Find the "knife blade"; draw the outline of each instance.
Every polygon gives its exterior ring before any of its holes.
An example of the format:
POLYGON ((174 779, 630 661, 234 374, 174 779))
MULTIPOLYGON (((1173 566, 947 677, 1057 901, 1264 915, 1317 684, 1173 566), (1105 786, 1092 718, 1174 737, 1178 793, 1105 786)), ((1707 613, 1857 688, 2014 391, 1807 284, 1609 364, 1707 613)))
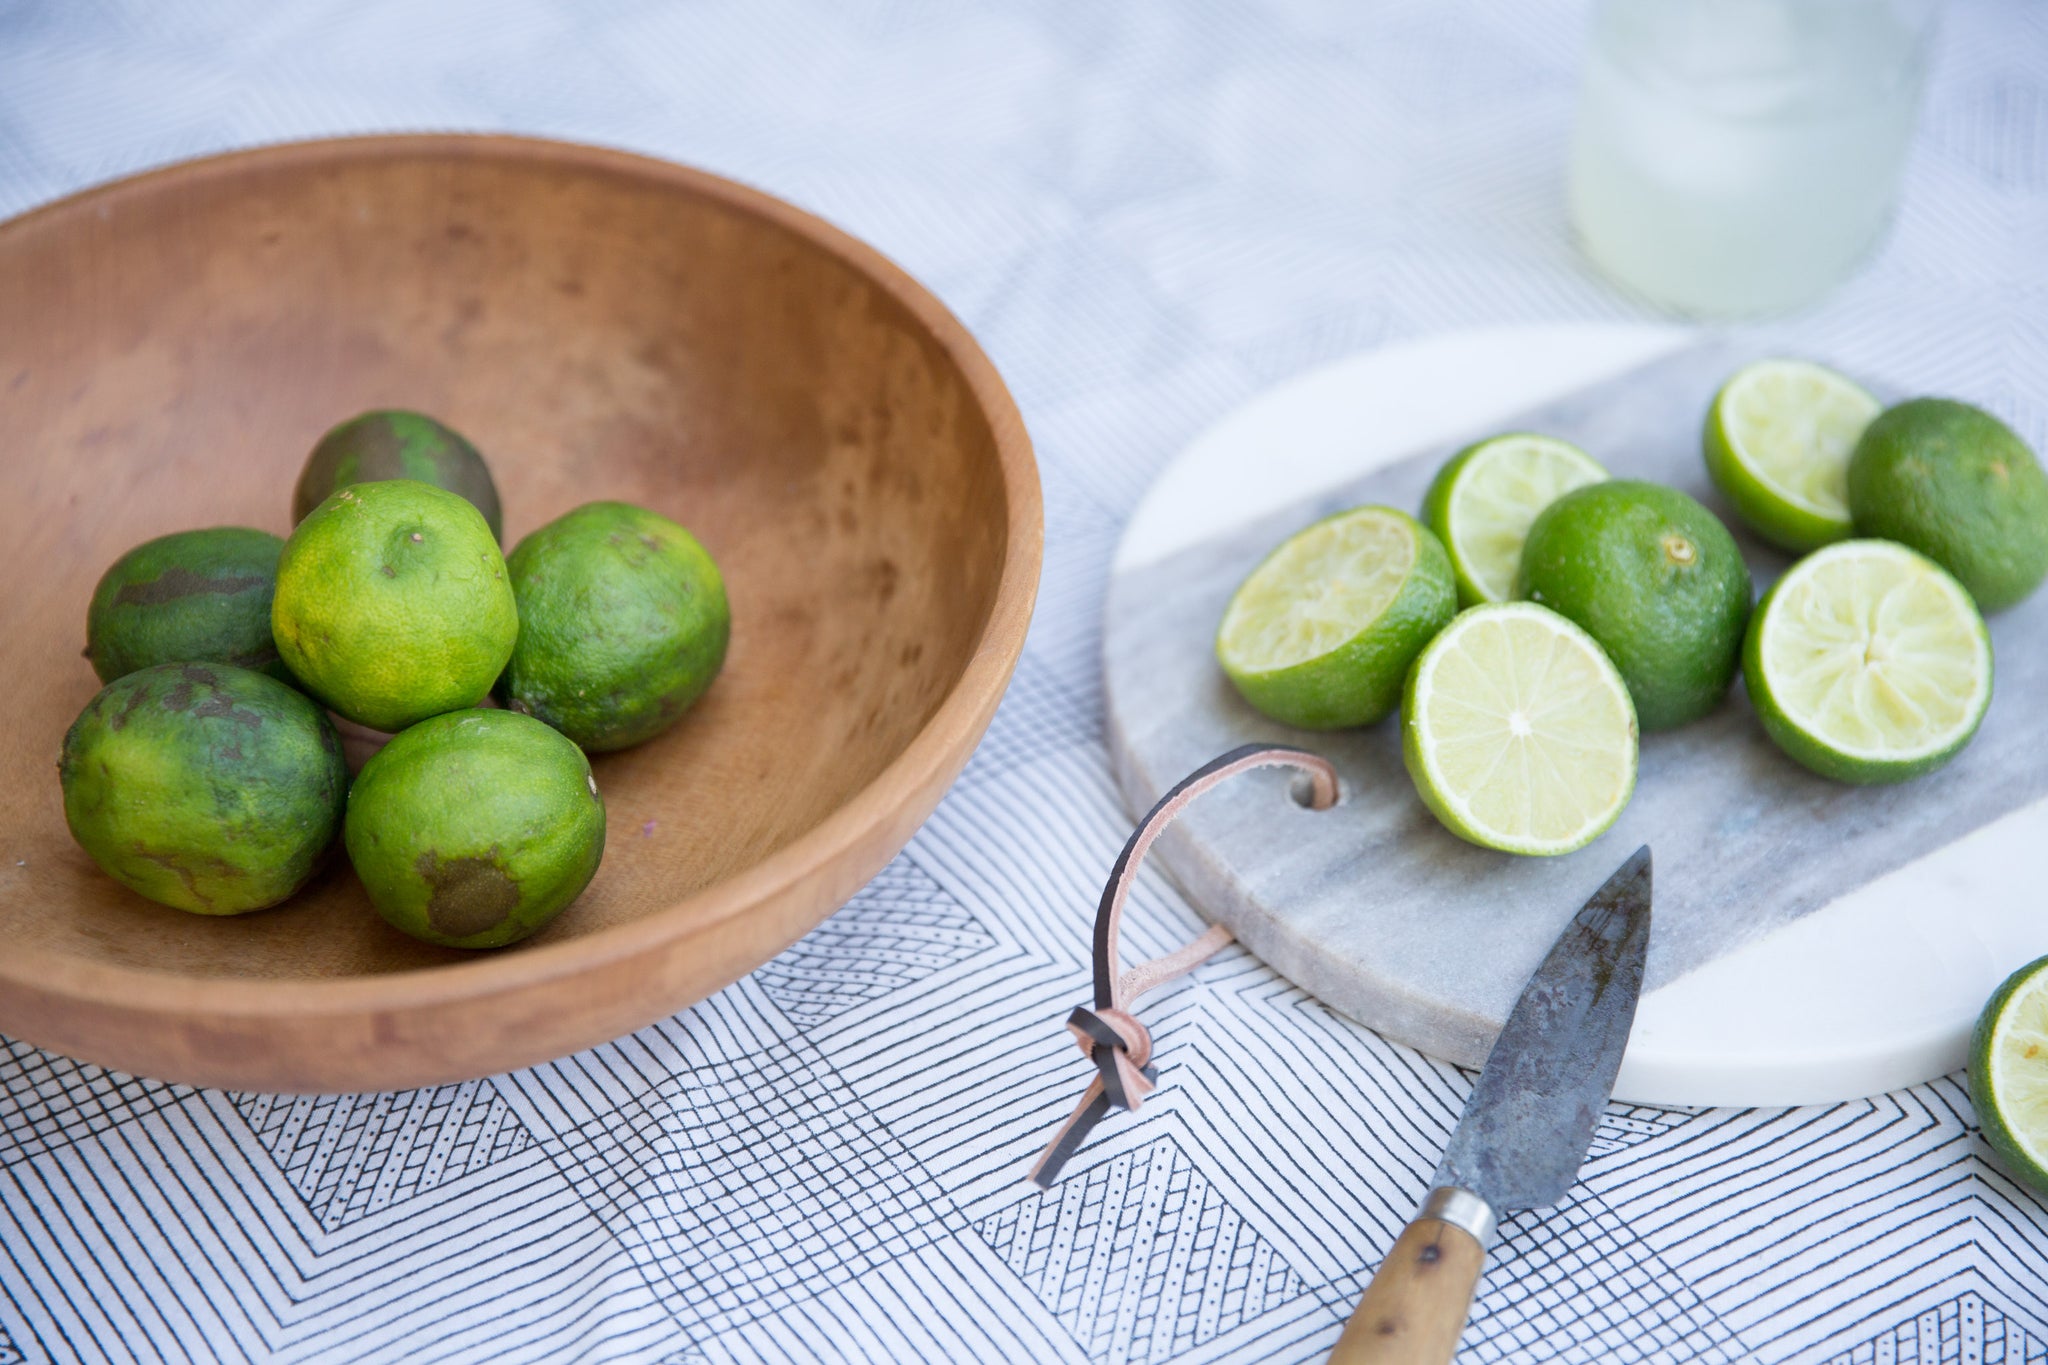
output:
POLYGON ((1615 1079, 1633 1022, 1650 932, 1652 881, 1651 851, 1645 845, 1623 864, 1577 913, 1526 984, 1484 1063, 1420 1211, 1382 1262, 1330 1359, 1338 1365, 1415 1365, 1451 1361, 1496 1224, 1509 1210, 1549 1206, 1562 1198, 1576 1178, 1615 1079))

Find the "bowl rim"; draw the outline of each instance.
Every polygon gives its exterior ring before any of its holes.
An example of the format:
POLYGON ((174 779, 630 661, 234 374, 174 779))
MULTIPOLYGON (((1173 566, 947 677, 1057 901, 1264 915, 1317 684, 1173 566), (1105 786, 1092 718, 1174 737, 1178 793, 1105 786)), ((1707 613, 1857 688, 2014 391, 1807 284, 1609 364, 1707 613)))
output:
POLYGON ((888 294, 931 334, 963 376, 991 431, 1006 502, 1006 546, 993 600, 965 666, 924 724, 895 758, 819 823, 748 868, 638 918, 574 938, 449 963, 352 978, 201 976, 96 962, 24 944, 0 958, 0 983, 80 1004, 117 1004, 128 1013, 312 1019, 471 1001, 569 978, 658 949, 679 936, 705 931, 825 873, 858 853, 861 842, 932 786, 942 795, 986 728, 1021 653, 1036 596, 1043 551, 1042 497, 1029 435, 1008 388, 969 331, 933 294, 882 252, 817 216, 759 189, 707 171, 637 153, 593 144, 501 133, 392 133, 273 143, 177 161, 72 193, 0 222, 0 246, 17 233, 66 216, 98 213, 171 182, 193 183, 286 167, 424 157, 488 160, 595 171, 676 188, 785 230, 837 257, 888 294))

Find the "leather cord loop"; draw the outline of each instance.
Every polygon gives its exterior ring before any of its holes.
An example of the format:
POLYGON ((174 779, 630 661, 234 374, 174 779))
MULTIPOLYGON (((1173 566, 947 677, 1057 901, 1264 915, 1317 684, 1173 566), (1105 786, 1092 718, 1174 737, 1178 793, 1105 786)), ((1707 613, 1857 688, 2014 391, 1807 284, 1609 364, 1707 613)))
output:
POLYGON ((1121 915, 1138 868, 1161 831, 1197 797, 1239 773, 1266 766, 1290 766, 1307 773, 1311 781, 1310 807, 1322 811, 1336 802, 1339 787, 1333 766, 1322 756, 1290 746, 1249 744, 1221 755, 1179 782, 1152 807, 1127 841, 1113 866, 1098 906, 1093 943, 1094 1005, 1074 1009, 1066 1025, 1097 1072, 1078 1104, 1054 1136, 1029 1175, 1033 1184, 1049 1188, 1066 1162, 1112 1106, 1135 1111, 1156 1085, 1151 1034, 1130 1010, 1139 996, 1188 972, 1234 940, 1231 930, 1215 924, 1178 950, 1121 973, 1118 939, 1121 915))

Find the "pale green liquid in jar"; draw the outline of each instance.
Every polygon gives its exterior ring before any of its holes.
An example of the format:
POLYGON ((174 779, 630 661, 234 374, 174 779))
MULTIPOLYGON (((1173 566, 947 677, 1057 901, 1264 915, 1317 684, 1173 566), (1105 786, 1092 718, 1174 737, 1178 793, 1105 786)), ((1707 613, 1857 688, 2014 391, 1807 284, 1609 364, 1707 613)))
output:
POLYGON ((1572 159, 1571 212, 1584 248, 1604 271, 1662 304, 1686 313, 1727 316, 1781 311, 1812 300, 1846 277, 1884 233, 1914 122, 1932 22, 1933 0, 1601 0, 1595 11, 1572 159))

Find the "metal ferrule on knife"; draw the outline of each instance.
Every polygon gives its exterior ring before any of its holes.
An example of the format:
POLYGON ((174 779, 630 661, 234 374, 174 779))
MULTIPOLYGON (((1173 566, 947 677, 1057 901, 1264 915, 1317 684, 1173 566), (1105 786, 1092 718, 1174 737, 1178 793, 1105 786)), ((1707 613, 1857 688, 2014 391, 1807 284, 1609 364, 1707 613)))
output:
POLYGON ((1459 1228, 1471 1235, 1483 1250, 1490 1245, 1498 1226, 1495 1212, 1485 1199, 1475 1193, 1456 1186, 1439 1186, 1429 1190, 1416 1217, 1435 1219, 1459 1228))

